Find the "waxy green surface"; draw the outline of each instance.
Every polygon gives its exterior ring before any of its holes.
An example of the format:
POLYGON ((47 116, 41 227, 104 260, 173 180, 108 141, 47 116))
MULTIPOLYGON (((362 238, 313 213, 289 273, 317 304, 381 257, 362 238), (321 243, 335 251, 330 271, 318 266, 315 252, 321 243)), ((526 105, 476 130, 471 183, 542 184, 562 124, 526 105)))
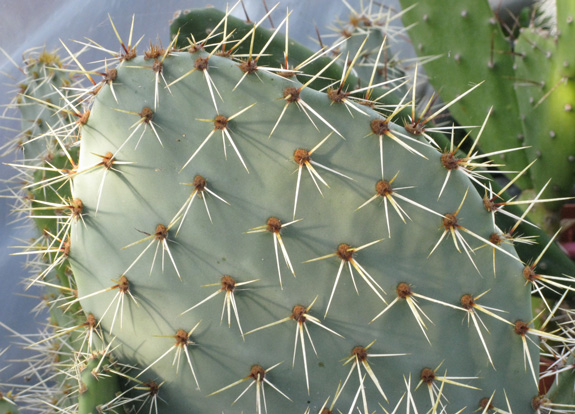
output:
MULTIPOLYGON (((491 333, 482 332, 496 369, 491 366, 472 322, 468 325, 465 311, 418 298, 419 309, 434 322, 425 321, 429 343, 405 300, 398 300, 384 315, 369 323, 387 306, 354 270, 357 293, 345 263, 326 318, 326 310, 342 259, 335 256, 316 261, 310 260, 334 253, 342 242, 356 248, 372 243, 352 256, 385 291, 378 294, 389 303, 397 299, 396 288, 400 282, 410 283, 414 292, 457 307, 463 294, 484 295, 477 303, 503 310, 506 321, 531 320, 530 287, 525 285, 521 263, 498 251, 496 278, 493 273, 493 247, 486 247, 470 252, 478 271, 464 252, 457 252, 450 235, 428 256, 445 230, 441 217, 394 197, 412 219, 404 224, 388 202, 389 236, 382 197, 359 209, 373 195, 381 173, 378 136, 371 134, 370 121, 381 116, 362 106, 363 115, 330 101, 326 94, 305 88, 301 92, 299 105, 282 100, 284 90, 301 84, 260 71, 238 82, 244 73, 231 59, 211 56, 207 72, 214 92, 211 96, 206 73, 194 69, 194 61, 208 54, 180 52, 165 57, 162 74, 168 84, 189 73, 167 89, 161 77, 156 91, 156 75, 141 57, 119 66, 115 88, 117 103, 107 86, 100 90, 82 137, 79 171, 102 161, 95 154, 113 153, 118 162, 132 162, 107 173, 100 195, 104 166, 74 177, 75 192, 85 205, 84 222, 73 225, 71 259, 81 298, 115 284, 125 274, 136 303, 125 295, 122 321, 118 313, 113 329, 118 359, 145 371, 139 379, 165 381, 160 396, 167 401, 161 412, 253 412, 256 405, 256 386, 232 404, 253 379, 224 391, 208 396, 248 375, 254 363, 273 370, 264 377, 289 397, 291 402, 265 384, 267 410, 318 412, 328 397, 333 401, 339 383, 344 383, 353 363, 343 364, 356 346, 369 346, 369 354, 407 354, 393 357, 368 357, 368 362, 390 402, 384 401, 368 374, 364 380, 369 411, 392 408, 406 391, 404 380, 411 378, 411 393, 419 411, 432 408, 426 385, 415 390, 422 368, 438 368, 437 376, 475 377, 461 382, 482 390, 445 385, 443 393, 449 400, 449 409, 475 411, 481 399, 494 393, 497 406, 504 406, 506 393, 514 410, 528 412, 537 387, 523 359, 523 343, 512 326, 483 314, 482 318, 491 333), (274 216, 284 223, 301 220, 282 229, 280 234, 297 277, 293 276, 278 252, 283 283, 280 287, 272 232, 248 233, 274 216), (321 325, 305 322, 318 354, 316 358, 306 332, 301 334, 306 345, 309 390, 308 394, 300 339, 292 368, 297 323, 290 316, 295 305, 310 306, 309 312, 321 325), (233 292, 244 337, 232 311, 230 328, 225 312, 221 321, 224 292, 186 312, 219 289, 222 275, 230 275, 238 282, 255 281, 233 292), (154 234, 159 223, 168 226, 192 194, 194 176, 203 175, 212 193, 195 198, 183 223, 177 221, 169 228, 166 252, 154 234), (299 169, 292 156, 298 148, 311 150, 326 139, 311 155, 314 167, 330 188, 318 181, 323 197, 304 166, 295 216, 293 208, 299 169), (227 129, 242 159, 220 130, 214 131, 214 118, 219 115, 230 118, 227 129), (174 337, 179 329, 191 334, 186 347, 194 373, 174 337), (138 123, 145 107, 153 109, 153 121, 138 123), (285 318, 284 323, 249 332, 285 318), (212 132, 204 146, 188 161, 212 132), (282 119, 273 129, 285 106, 282 119)), ((467 192, 457 223, 486 238, 494 231, 491 218, 467 177, 454 170, 442 197, 437 200, 447 172, 440 162, 440 154, 423 143, 406 142, 427 158, 415 155, 384 135, 384 175, 396 188, 414 186, 397 192, 441 214, 455 213, 467 192)), ((346 411, 353 403, 364 409, 361 395, 354 403, 365 369, 351 375, 334 407, 346 411)), ((83 308, 100 319, 117 293, 117 289, 81 300, 83 308)), ((114 304, 100 323, 105 331, 111 328, 114 304)), ((485 244, 461 232, 473 249, 485 244)), ((406 134, 401 126, 390 125, 395 134, 406 134)), ((531 357, 537 361, 537 349, 528 344, 531 357)))

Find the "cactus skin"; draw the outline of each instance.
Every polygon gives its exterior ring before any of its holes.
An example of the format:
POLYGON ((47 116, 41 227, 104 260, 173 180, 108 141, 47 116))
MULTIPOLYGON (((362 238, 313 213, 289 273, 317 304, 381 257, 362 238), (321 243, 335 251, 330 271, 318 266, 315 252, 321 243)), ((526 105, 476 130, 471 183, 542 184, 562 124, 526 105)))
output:
MULTIPOLYGON (((117 151, 117 160, 135 163, 107 176, 97 215, 93 214, 102 177, 102 169, 74 176, 76 194, 86 205, 85 225, 73 224, 71 258, 80 298, 109 286, 123 273, 130 281, 130 288, 139 305, 125 298, 123 328, 116 323, 113 333, 120 347, 115 352, 119 359, 146 371, 140 379, 166 380, 161 395, 175 412, 243 412, 254 410, 254 399, 244 397, 231 406, 242 388, 206 396, 248 375, 254 363, 266 369, 285 361, 265 376, 294 402, 268 389, 267 404, 274 409, 293 412, 318 411, 328 396, 334 397, 339 380, 344 381, 351 365, 341 365, 355 347, 372 345, 373 353, 407 353, 411 355, 369 361, 392 405, 406 392, 402 377, 412 375, 412 393, 419 409, 426 410, 431 406, 427 389, 413 390, 423 368, 442 366, 436 375, 482 376, 465 382, 484 391, 462 388, 445 390, 452 407, 471 406, 497 389, 496 399, 503 405, 504 387, 513 407, 528 411, 531 398, 537 391, 534 381, 523 368, 522 343, 511 326, 496 320, 484 320, 492 333, 486 337, 497 371, 492 369, 472 327, 460 325, 465 312, 420 300, 423 311, 437 324, 428 330, 430 346, 405 302, 400 302, 382 317, 368 324, 386 305, 358 278, 359 297, 346 274, 342 275, 323 325, 342 335, 345 339, 310 324, 309 329, 319 355, 316 360, 307 342, 310 396, 307 392, 301 348, 291 369, 295 320, 288 320, 294 305, 311 306, 310 314, 319 318, 324 315, 341 258, 301 263, 334 252, 341 242, 355 247, 385 239, 357 253, 357 259, 385 290, 387 303, 394 300, 399 282, 412 283, 414 291, 459 307, 460 296, 492 289, 484 303, 507 310, 510 321, 531 319, 529 290, 521 276, 522 265, 502 253, 498 254, 497 269, 507 277, 492 278, 491 250, 481 249, 473 257, 484 276, 479 276, 467 256, 446 242, 427 258, 442 233, 442 218, 408 205, 404 207, 414 222, 403 223, 391 213, 391 240, 387 236, 383 206, 374 203, 355 211, 374 191, 375 183, 381 178, 377 137, 364 138, 377 114, 363 107, 370 115, 352 117, 341 104, 332 104, 326 94, 303 88, 300 97, 347 139, 332 134, 311 158, 354 179, 350 179, 316 168, 331 187, 320 196, 304 170, 295 219, 303 218, 281 232, 297 277, 293 277, 281 262, 283 290, 279 284, 271 234, 245 234, 274 215, 286 223, 293 219, 296 179, 293 155, 297 148, 311 149, 329 134, 331 129, 315 117, 318 132, 303 112, 290 105, 272 136, 267 139, 285 103, 280 99, 285 89, 299 84, 259 71, 259 77, 249 76, 231 93, 242 74, 235 61, 213 55, 209 61, 209 74, 223 98, 216 97, 216 111, 203 74, 198 69, 171 87, 172 94, 160 87, 159 106, 152 119, 162 145, 147 122, 126 142, 145 107, 152 107, 155 101, 154 73, 132 66, 151 66, 140 57, 118 67, 118 82, 115 87, 119 105, 106 86, 98 93, 88 122, 83 129, 79 172, 99 162, 93 154, 117 151), (223 294, 182 315, 218 289, 200 287, 216 283, 228 273, 239 282, 260 279, 235 295, 244 333, 288 317, 285 323, 241 336, 237 326, 228 327, 219 323, 223 294), (194 202, 177 236, 177 220, 168 231, 167 240, 157 229, 158 224, 169 225, 191 194, 190 184, 199 173, 214 193, 226 200, 229 206, 206 194, 213 224, 201 203, 194 202), (216 132, 188 165, 189 159, 214 128, 214 124, 190 119, 214 120, 217 115, 230 116, 257 104, 229 121, 230 134, 249 170, 248 174, 234 148, 228 147, 226 160, 216 132), (196 328, 186 344, 194 374, 182 354, 178 372, 172 363, 175 351, 183 351, 174 337, 179 328, 188 332, 196 328), (158 256, 152 270, 153 250, 164 239, 170 249, 162 272, 158 256), (150 242, 150 250, 133 263, 150 242), (125 248, 146 236, 146 242, 125 248)), ((428 146, 415 144, 430 160, 415 155, 388 139, 384 144, 386 177, 399 172, 396 185, 417 185, 413 199, 443 214, 456 210, 471 183, 456 171, 445 195, 436 202, 446 172, 439 162, 440 154, 428 146)), ((459 219, 486 238, 494 229, 479 195, 471 187, 459 219)), ((163 60, 163 73, 169 83, 190 71, 207 52, 172 53, 163 60)), ((83 309, 100 319, 116 292, 81 299, 83 309)), ((345 411, 353 400, 359 383, 354 375, 335 404, 345 411)), ((366 385, 370 408, 385 402, 367 376, 366 385)), ((111 314, 100 320, 105 331, 111 327, 111 314)), ((531 357, 536 359, 537 349, 530 346, 531 357)), ((390 124, 390 129, 399 132, 404 128, 390 124)))
MULTIPOLYGON (((524 142, 531 147, 527 150, 532 159, 538 158, 531 172, 536 190, 544 187, 551 172, 552 180, 546 193, 546 197, 560 197, 572 194, 575 174, 575 141, 573 140, 575 124, 575 59, 572 53, 566 50, 575 43, 573 29, 574 23, 566 23, 575 17, 574 5, 569 2, 557 1, 559 21, 558 36, 533 26, 523 29, 516 43, 516 77, 520 80, 517 89, 517 96, 526 133, 524 142)), ((554 210, 559 209, 562 204, 558 202, 548 207, 554 210)))
POLYGON ((562 75, 568 77, 572 80, 575 75, 575 66, 574 59, 571 52, 571 46, 575 40, 575 24, 574 20, 575 10, 575 5, 570 2, 556 2, 558 20, 557 23, 557 53, 563 60, 561 71, 562 75))

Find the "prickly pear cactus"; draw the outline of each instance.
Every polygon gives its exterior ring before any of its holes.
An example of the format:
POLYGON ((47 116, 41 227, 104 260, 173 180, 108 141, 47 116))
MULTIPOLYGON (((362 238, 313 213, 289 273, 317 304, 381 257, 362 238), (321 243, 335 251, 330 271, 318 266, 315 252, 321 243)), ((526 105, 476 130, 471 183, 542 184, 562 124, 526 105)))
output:
POLYGON ((503 406, 506 394, 512 407, 527 411, 537 391, 537 348, 524 340, 529 328, 515 325, 531 321, 530 292, 513 251, 487 241, 495 231, 491 216, 463 171, 452 171, 443 196, 436 200, 448 172, 436 150, 351 98, 336 100, 294 81, 257 69, 251 73, 237 60, 206 53, 197 46, 181 52, 155 48, 118 66, 114 92, 105 85, 96 96, 88 122, 83 126, 79 168, 73 179, 74 195, 83 202, 82 220, 72 222, 70 255, 82 308, 93 315, 114 340, 117 358, 140 369, 137 378, 162 384, 160 395, 174 412, 244 412, 269 409, 293 412, 319 412, 323 406, 346 410, 356 405, 365 412, 395 405, 408 392, 408 402, 422 411, 449 404, 454 410, 479 406, 480 399, 495 394, 494 401, 503 406), (495 316, 480 312, 482 306, 497 308, 495 316), (498 277, 493 275, 494 256, 498 277))
MULTIPOLYGON (((222 42, 210 49, 198 38, 185 49, 153 45, 141 55, 128 43, 113 74, 90 91, 89 116, 76 129, 80 150, 73 168, 52 167, 59 179, 38 184, 41 189, 71 188, 66 218, 54 218, 59 230, 50 270, 69 262, 73 277, 73 296, 57 304, 66 311, 81 305, 69 330, 80 333, 73 340, 78 401, 71 409, 84 413, 133 409, 153 412, 292 413, 370 412, 538 412, 538 390, 540 346, 548 350, 572 344, 568 326, 547 334, 548 320, 534 325, 530 291, 562 287, 562 281, 537 273, 538 260, 526 266, 518 258, 512 246, 515 239, 496 228, 493 217, 502 207, 474 190, 473 159, 457 159, 455 152, 439 153, 424 136, 425 125, 396 124, 373 109, 372 104, 344 91, 328 93, 312 89, 311 84, 326 72, 322 67, 306 84, 222 51, 222 42)), ((41 283, 50 273, 42 272, 35 282, 41 283)))
POLYGON ((516 87, 518 100, 526 133, 526 142, 529 146, 530 157, 537 160, 533 167, 532 175, 535 188, 543 188, 548 179, 542 176, 545 171, 552 171, 553 178, 547 194, 556 197, 572 194, 575 174, 575 144, 573 128, 575 127, 575 60, 569 50, 575 42, 575 6, 572 2, 556 1, 558 19, 554 30, 539 28, 533 25, 523 29, 516 43, 516 73, 519 80, 516 87), (562 168, 556 168, 559 162, 562 168))

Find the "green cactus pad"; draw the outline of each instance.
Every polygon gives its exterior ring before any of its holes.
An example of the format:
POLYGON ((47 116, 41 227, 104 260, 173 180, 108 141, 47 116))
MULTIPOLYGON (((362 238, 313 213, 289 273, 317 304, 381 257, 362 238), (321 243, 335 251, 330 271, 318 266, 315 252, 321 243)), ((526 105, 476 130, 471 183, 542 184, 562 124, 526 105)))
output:
MULTIPOLYGON (((561 37, 556 39, 550 34, 534 28, 527 28, 522 31, 516 45, 516 51, 520 57, 516 59, 516 76, 519 80, 516 89, 521 112, 521 117, 525 125, 526 137, 525 141, 530 147, 528 151, 531 157, 537 159, 531 172, 536 189, 542 189, 551 177, 551 181, 543 197, 553 198, 570 196, 573 192, 575 169, 575 142, 574 138, 575 120, 575 77, 568 74, 569 68, 575 66, 572 54, 562 55, 564 49, 558 46, 568 39, 561 37)), ((546 207, 555 210, 561 208, 562 202, 556 202, 546 207)))
POLYGON ((201 52, 172 52, 160 63, 163 78, 155 75, 150 62, 141 57, 119 65, 115 95, 105 85, 96 97, 88 123, 83 128, 79 170, 74 179, 75 194, 85 206, 82 222, 73 223, 70 256, 83 309, 94 314, 118 346, 114 356, 137 369, 132 375, 143 381, 163 382, 159 396, 170 403, 161 412, 254 412, 257 394, 263 411, 263 386, 268 410, 300 413, 317 412, 337 399, 334 409, 348 411, 353 404, 373 412, 380 404, 390 410, 409 391, 418 410, 425 412, 433 406, 428 389, 442 390, 449 411, 476 410, 481 399, 494 393, 497 404, 504 407, 506 394, 514 411, 528 412, 537 388, 529 367, 524 365, 524 347, 537 372, 538 348, 521 339, 536 332, 513 329, 517 321, 531 321, 530 286, 524 285, 523 268, 508 245, 496 251, 497 278, 493 274, 493 244, 472 252, 484 243, 497 229, 470 181, 461 170, 453 171, 441 199, 437 199, 447 173, 436 150, 381 117, 366 106, 361 108, 368 115, 350 114, 344 103, 331 102, 328 95, 263 71, 246 76, 234 60, 201 52), (484 346, 472 321, 466 321, 474 302, 467 296, 476 297, 476 304, 502 309, 501 320, 478 312, 489 331, 481 330, 484 346), (93 168, 108 151, 119 162, 131 162, 105 174, 106 167, 93 168), (381 177, 379 134, 383 143, 385 177, 381 177), (444 384, 445 377, 463 377, 461 386, 444 384), (403 223, 388 197, 402 206, 403 223), (115 306, 122 299, 123 317, 115 306), (408 144, 425 158, 404 148, 408 144), (358 391, 363 381, 366 399, 358 391), (118 282, 123 275, 129 284, 118 282))
POLYGON ((575 58, 571 52, 572 50, 572 46, 575 42, 575 6, 572 2, 562 1, 558 0, 556 3, 558 20, 557 18, 557 54, 561 60, 562 71, 563 76, 567 76, 572 79, 575 75, 575 58))
POLYGON ((99 414, 108 403, 116 398, 120 388, 120 379, 118 375, 110 371, 111 362, 107 356, 95 355, 86 365, 80 375, 81 381, 79 389, 78 404, 78 414, 99 414))

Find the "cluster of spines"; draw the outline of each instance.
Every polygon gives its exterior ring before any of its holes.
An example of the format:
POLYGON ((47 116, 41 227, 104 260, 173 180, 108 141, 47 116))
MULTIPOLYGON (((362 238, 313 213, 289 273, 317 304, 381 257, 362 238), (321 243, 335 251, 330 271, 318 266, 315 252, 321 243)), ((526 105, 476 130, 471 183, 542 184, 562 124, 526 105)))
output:
MULTIPOLYGON (((168 225, 158 225, 153 233, 148 234, 146 238, 141 240, 145 241, 149 240, 151 242, 145 250, 155 244, 152 243, 157 242, 157 246, 162 246, 162 251, 171 256, 169 249, 169 234, 170 230, 179 220, 183 221, 184 217, 181 213, 186 205, 185 203, 184 205, 168 225)), ((353 265, 359 273, 369 285, 369 276, 353 258, 353 253, 358 250, 359 250, 374 243, 368 243, 360 247, 354 248, 348 245, 342 247, 341 243, 338 247, 336 254, 331 254, 328 256, 336 256, 340 258, 342 266, 340 266, 340 270, 343 265, 350 265, 350 271, 353 265)), ((467 244, 462 237, 457 231, 465 228, 458 224, 457 219, 458 210, 453 213, 444 214, 436 213, 436 215, 442 216, 443 225, 445 230, 444 235, 451 234, 456 247, 458 247, 458 241, 466 249, 467 244)), ((426 297, 416 293, 410 288, 405 288, 402 284, 402 288, 398 285, 397 291, 398 298, 405 299, 410 303, 410 307, 419 323, 422 320, 421 315, 417 310, 413 311, 413 309, 419 309, 413 297, 426 299, 426 297)), ((187 352, 187 346, 194 343, 189 338, 197 326, 197 325, 190 331, 178 330, 175 335, 176 343, 169 351, 173 349, 177 352, 184 352, 189 362, 190 361, 189 356, 187 352)), ((442 377, 434 374, 433 375, 424 370, 426 374, 422 376, 421 381, 426 384, 432 389, 435 385, 435 393, 431 392, 432 398, 436 398, 432 402, 435 407, 437 402, 441 400, 440 396, 442 395, 443 390, 442 386, 437 387, 437 384, 433 381, 438 378, 442 383, 449 378, 445 376, 442 377)), ((309 169, 311 175, 314 180, 316 179, 321 181, 325 184, 322 177, 316 172, 315 175, 311 172, 314 171, 311 156, 313 151, 309 151, 303 156, 300 154, 296 157, 294 153, 294 161, 300 166, 299 171, 301 172, 304 166, 309 169)), ((265 369, 257 365, 251 367, 250 375, 242 380, 250 379, 254 380, 258 387, 262 386, 266 383, 265 374, 275 368, 275 364, 273 367, 265 369)), ((307 103, 300 98, 299 95, 304 85, 299 88, 294 88, 294 90, 283 97, 286 101, 284 110, 286 109, 289 103, 299 103, 302 109, 314 110, 310 106, 306 107, 307 103)), ((153 119, 154 111, 148 108, 148 110, 138 114, 141 120, 137 127, 144 124, 144 129, 149 125, 161 145, 162 142, 158 133, 154 128, 153 119)), ((305 315, 311 306, 310 304, 306 307, 301 307, 306 311, 298 311, 296 316, 295 308, 289 319, 294 319, 298 323, 299 335, 303 335, 304 330, 303 326, 307 326, 303 324, 306 320, 312 320, 309 314, 307 319, 305 315)), ((364 350, 353 350, 351 360, 355 361, 350 374, 357 365, 359 372, 359 365, 367 366, 366 360, 369 355, 366 350, 371 344, 362 349, 364 350)), ((380 142, 384 137, 390 137, 395 140, 402 142, 400 138, 397 137, 392 128, 386 128, 380 127, 375 130, 371 127, 373 133, 379 136, 380 142)), ((159 53, 154 52, 158 52, 152 47, 150 53, 155 53, 154 59, 155 59, 152 69, 159 66, 168 55, 172 52, 169 48, 159 53), (157 59, 161 57, 163 59, 157 59)), ((379 192, 376 185, 376 190, 379 196, 381 196, 384 200, 388 200, 392 203, 394 191, 389 186, 379 192)), ((118 294, 124 294, 129 292, 125 279, 124 282, 118 281, 119 282, 110 288, 105 290, 106 291, 118 289, 118 294)), ((232 297, 230 293, 235 289, 235 285, 227 280, 225 287, 223 280, 221 291, 226 291, 226 298, 232 297)), ((206 195, 202 192, 207 189, 204 178, 204 183, 198 182, 197 184, 194 180, 195 194, 201 193, 203 199, 206 195)), ((213 121, 215 126, 214 131, 218 130, 222 132, 222 138, 227 125, 223 125, 221 118, 218 122, 217 116, 213 121)), ((266 230, 274 234, 275 237, 278 237, 280 232, 281 227, 268 225, 266 230)), ((318 117, 319 120, 335 132, 337 132, 337 129, 327 121, 320 117, 315 112, 311 112, 318 117)), ((109 168, 107 166, 114 157, 107 154, 101 158, 107 157, 109 163, 98 164, 99 167, 104 167, 106 172, 109 168)), ((524 337, 530 329, 523 328, 516 332, 524 337)), ((282 253, 284 253, 284 259, 288 262, 287 250, 284 247, 281 243, 282 253)), ((469 311, 469 307, 476 309, 468 300, 465 306, 462 304, 463 308, 469 311)), ((246 165, 241 156, 239 151, 236 148, 236 153, 244 166, 246 165)), ((367 410, 367 403, 365 400, 365 395, 361 395, 364 399, 362 403, 364 410, 367 410)), ((217 99, 215 95, 211 93, 212 100, 215 108, 217 99)), ((208 87, 214 86, 206 74, 206 78, 208 87)), ((201 67, 196 69, 200 70, 207 74, 208 67, 203 68, 201 67)), ((294 201, 294 220, 296 213, 296 208, 297 204, 294 201)), ((359 373, 360 384, 363 384, 363 377, 359 373)), ((463 309, 458 305, 448 305, 448 306, 463 309)), ((226 299, 228 306, 232 303, 230 299, 226 299)), ((228 135, 230 143, 234 144, 232 138, 228 135)), ((468 255, 472 254, 472 250, 466 250, 468 255)), ((358 396, 363 388, 363 385, 358 390, 358 396)), ((377 292, 376 286, 372 285, 374 292, 377 292)), ((172 260, 174 267, 177 271, 176 263, 172 260)), ((276 261, 279 261, 279 257, 276 252, 276 261)), ((191 362, 189 364, 193 373, 193 367, 191 362)), ((83 171, 77 171, 73 174, 79 174, 83 171)), ((188 161, 191 161, 195 154, 193 154, 188 161)), ((426 211, 433 211, 428 208, 424 207, 426 211)), ((494 243, 489 244, 494 248, 496 248, 494 243)), ((380 162, 383 166, 383 155, 380 162)), ((141 139, 145 131, 144 130, 140 136, 141 139)), ((131 267, 123 273, 128 273, 131 267)), ((139 255, 134 263, 142 256, 139 255)), ((309 121, 314 122, 312 116, 309 121)), ((160 73, 160 71, 155 69, 156 73, 160 73)), ((407 389, 410 393, 410 388, 408 385, 407 389)), ((158 102, 156 94, 155 102, 158 102)), ((275 125, 279 124, 279 118, 275 125)), ((399 205, 395 202, 394 207, 399 205)), ((531 330, 532 334, 537 331, 531 330)), ((122 274, 123 279, 127 277, 122 274)), ((205 142, 212 135, 209 135, 205 142)), ((62 254, 68 255, 65 251, 62 254)), ((232 117, 228 117, 226 122, 232 117)), ((187 166, 187 164, 182 167, 182 169, 187 166)), ((302 347, 304 346, 302 337, 302 347)), ((474 323, 477 324, 477 323, 474 318, 474 323)), ((167 355, 167 352, 161 356, 167 355)), ((335 394, 338 396, 341 394, 337 393, 335 394)), ((154 81, 158 82, 159 78, 154 81)), ((432 301, 437 302, 434 298, 432 301)), ((434 371, 431 367, 429 370, 434 371)), ((337 400, 336 396, 333 401, 337 400)), ((152 366, 148 366, 147 370, 152 366)), ((76 205, 80 204, 77 201, 76 205)), ((273 239, 275 240, 282 240, 281 239, 273 239)), ((334 291, 336 286, 334 284, 334 291)), ((228 309, 228 316, 229 314, 229 307, 228 309)), ((382 170, 382 176, 383 174, 383 168, 382 170)), ((125 141, 127 142, 129 138, 125 141)), ((179 277, 179 272, 177 272, 179 277)))
MULTIPOLYGON (((405 35, 406 29, 397 24, 403 12, 394 12, 383 4, 376 4, 371 0, 367 5, 360 4, 357 9, 347 2, 343 2, 348 10, 348 19, 344 21, 338 21, 335 26, 330 28, 334 34, 325 36, 325 38, 336 36, 335 44, 339 53, 344 67, 351 66, 359 81, 358 87, 363 86, 369 86, 365 91, 366 104, 373 106, 383 98, 382 107, 385 103, 385 96, 378 92, 374 93, 373 85, 379 85, 395 93, 399 99, 407 92, 406 82, 398 83, 404 79, 409 77, 416 63, 421 64, 423 60, 418 60, 401 58, 401 51, 394 49, 402 44, 401 39, 405 35)), ((320 44, 324 41, 320 37, 320 44)))

